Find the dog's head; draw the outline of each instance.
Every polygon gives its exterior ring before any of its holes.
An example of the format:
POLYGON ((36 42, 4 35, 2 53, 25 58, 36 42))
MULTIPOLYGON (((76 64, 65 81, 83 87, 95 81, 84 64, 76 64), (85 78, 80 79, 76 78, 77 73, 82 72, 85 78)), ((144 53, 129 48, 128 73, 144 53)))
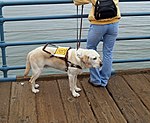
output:
POLYGON ((87 68, 91 68, 92 67, 97 68, 102 66, 102 62, 100 56, 95 50, 91 49, 81 49, 81 48, 77 50, 77 55, 81 60, 85 66, 87 68))

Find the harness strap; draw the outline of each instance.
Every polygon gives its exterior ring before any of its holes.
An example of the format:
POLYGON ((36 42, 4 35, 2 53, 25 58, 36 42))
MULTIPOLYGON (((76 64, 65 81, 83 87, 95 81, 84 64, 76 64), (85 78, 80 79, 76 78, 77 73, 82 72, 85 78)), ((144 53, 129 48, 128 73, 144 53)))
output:
POLYGON ((68 51, 72 48, 69 48, 66 55, 65 59, 65 63, 67 67, 66 70, 67 73, 69 65, 70 67, 74 67, 80 69, 82 69, 82 67, 73 63, 69 61, 68 60, 68 51))
POLYGON ((65 58, 65 63, 67 68, 66 69, 66 73, 68 70, 68 65, 69 67, 68 62, 68 51, 72 48, 70 47, 67 52, 65 58))
POLYGON ((74 68, 82 69, 82 67, 78 65, 71 63, 73 62, 67 61, 69 63, 67 64, 71 66, 69 67, 76 67, 74 68))
POLYGON ((47 53, 50 54, 52 55, 50 56, 53 56, 50 52, 46 50, 46 48, 49 44, 50 45, 54 47, 59 48, 57 46, 52 44, 46 43, 42 50, 47 53))

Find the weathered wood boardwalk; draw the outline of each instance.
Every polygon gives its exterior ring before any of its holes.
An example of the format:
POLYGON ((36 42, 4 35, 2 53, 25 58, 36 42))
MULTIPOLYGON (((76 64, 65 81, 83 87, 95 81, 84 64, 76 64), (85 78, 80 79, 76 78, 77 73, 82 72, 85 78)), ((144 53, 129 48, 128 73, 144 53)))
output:
POLYGON ((80 76, 78 80, 78 84, 82 89, 80 98, 73 98, 69 90, 68 80, 66 76, 58 77, 54 77, 50 79, 46 78, 43 81, 42 77, 38 82, 40 86, 40 92, 37 94, 33 94, 31 91, 30 85, 27 81, 19 80, 24 83, 23 87, 20 82, 12 82, 0 83, 0 123, 150 123, 150 70, 145 71, 140 71, 136 73, 132 71, 125 72, 121 72, 117 74, 112 76, 107 87, 107 88, 98 87, 94 87, 90 85, 87 81, 89 76, 87 75, 80 76))

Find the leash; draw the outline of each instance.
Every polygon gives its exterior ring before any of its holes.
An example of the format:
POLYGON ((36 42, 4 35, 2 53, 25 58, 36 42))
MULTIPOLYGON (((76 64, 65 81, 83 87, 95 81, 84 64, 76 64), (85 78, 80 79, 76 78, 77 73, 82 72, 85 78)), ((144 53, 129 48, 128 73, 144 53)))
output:
MULTIPOLYGON (((84 5, 82 5, 81 10, 81 14, 80 27, 80 32, 78 32, 79 28, 78 30, 79 23, 78 22, 78 16, 77 19, 77 51, 80 47, 81 37, 82 33, 82 29, 83 17, 83 11, 84 5)), ((79 15, 79 11, 78 13, 79 9, 78 4, 77 6, 77 16, 79 15)))

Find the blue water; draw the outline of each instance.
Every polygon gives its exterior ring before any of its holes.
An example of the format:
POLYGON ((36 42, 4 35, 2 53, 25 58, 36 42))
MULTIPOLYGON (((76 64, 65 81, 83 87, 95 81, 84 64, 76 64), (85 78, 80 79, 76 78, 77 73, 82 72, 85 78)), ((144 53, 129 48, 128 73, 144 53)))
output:
MULTIPOLYGON (((6 42, 22 41, 53 40, 59 40, 72 39, 76 38, 76 26, 77 24, 76 19, 69 19, 63 20, 53 20, 33 21, 11 22, 6 22, 4 30, 5 30, 5 38, 6 42)), ((55 5, 27 6, 4 7, 3 12, 5 17, 34 16, 61 15, 72 14, 76 14, 76 7, 72 4, 63 5, 55 5)), ((117 41, 114 50, 114 59, 124 59, 145 58, 150 58, 150 40, 139 40, 133 41, 117 41)), ((149 29, 150 31, 150 17, 145 17, 122 17, 120 22, 119 33, 118 37, 129 36, 149 36, 150 34, 149 29)), ((29 46, 7 47, 7 64, 11 66, 16 65, 25 65, 26 54, 33 49, 39 45, 34 46, 29 46)), ((139 3, 120 3, 120 8, 122 13, 131 12, 150 12, 150 2, 141 2, 139 3)), ((114 63, 113 68, 117 70, 120 69, 143 68, 146 68, 150 66, 149 62, 145 63, 115 64, 114 63)), ((83 25, 82 38, 86 38, 89 26, 89 23, 87 19, 83 19, 83 25)), ((11 74, 23 75, 23 70, 19 70, 8 73, 11 74)), ((59 73, 61 72, 51 69, 48 70, 44 70, 44 73, 59 73)), ((84 9, 84 13, 88 13, 90 9, 90 5, 86 5, 84 9)), ((76 44, 65 44, 67 46, 76 47, 76 44)), ((99 53, 101 53, 102 44, 100 42, 99 49, 99 53)), ((85 48, 85 43, 81 43, 81 47, 85 48)), ((2 64, 2 61, 0 61, 0 64, 2 64)), ((64 44, 59 44, 62 46, 64 44)))

